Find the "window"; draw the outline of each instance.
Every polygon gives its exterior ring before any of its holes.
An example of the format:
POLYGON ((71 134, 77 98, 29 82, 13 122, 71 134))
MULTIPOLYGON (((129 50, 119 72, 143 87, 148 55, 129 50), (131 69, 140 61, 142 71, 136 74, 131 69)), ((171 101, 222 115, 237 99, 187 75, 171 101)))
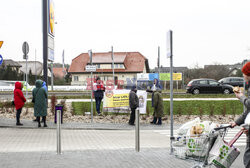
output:
POLYGON ((115 68, 118 68, 119 65, 117 64, 115 64, 115 68))
POLYGON ((100 64, 96 64, 96 68, 99 69, 100 69, 100 64))
POLYGON ((78 76, 74 76, 74 81, 79 81, 79 80, 78 76))
POLYGON ((207 81, 205 80, 200 80, 199 83, 202 84, 207 84, 207 81))
POLYGON ((120 68, 124 68, 124 65, 122 64, 120 64, 120 68))
POLYGON ((218 85, 218 82, 214 81, 209 81, 209 84, 212 85, 218 85))

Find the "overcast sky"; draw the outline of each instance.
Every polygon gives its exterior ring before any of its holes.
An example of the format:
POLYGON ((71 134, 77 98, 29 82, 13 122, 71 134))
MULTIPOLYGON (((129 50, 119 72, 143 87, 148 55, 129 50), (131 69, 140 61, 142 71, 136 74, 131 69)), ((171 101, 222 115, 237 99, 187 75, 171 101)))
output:
MULTIPOLYGON (((157 64, 158 46, 161 46, 161 66, 170 66, 170 60, 166 58, 166 37, 167 31, 171 29, 173 32, 173 48, 174 66, 182 66, 193 67, 196 65, 202 66, 206 64, 233 64, 250 58, 250 0, 122 0, 54 0, 55 10, 55 19, 57 23, 55 26, 55 62, 62 62, 62 51, 65 50, 65 63, 70 64, 73 59, 80 54, 87 52, 91 49, 95 52, 109 52, 112 45, 115 52, 130 52, 137 51, 144 55, 149 61, 150 68, 154 68, 157 64)), ((0 0, 0 41, 5 41, 0 51, 4 59, 22 60, 23 56, 22 51, 22 42, 27 41, 30 47, 29 60, 35 60, 35 48, 37 51, 37 60, 42 61, 42 31, 41 0, 0 0)))

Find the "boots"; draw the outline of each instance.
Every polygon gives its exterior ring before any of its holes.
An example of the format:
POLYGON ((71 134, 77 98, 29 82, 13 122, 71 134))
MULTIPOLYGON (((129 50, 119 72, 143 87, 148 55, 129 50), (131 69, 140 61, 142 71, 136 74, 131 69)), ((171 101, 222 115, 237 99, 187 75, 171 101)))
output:
POLYGON ((152 124, 156 124, 157 118, 158 117, 154 117, 153 121, 149 122, 152 124))
POLYGON ((47 127, 46 120, 46 116, 43 116, 42 122, 43 120, 44 124, 44 127, 47 127))
POLYGON ((162 125, 162 122, 161 117, 158 117, 158 121, 157 125, 162 125))
POLYGON ((37 117, 38 127, 41 127, 40 118, 41 117, 37 117))

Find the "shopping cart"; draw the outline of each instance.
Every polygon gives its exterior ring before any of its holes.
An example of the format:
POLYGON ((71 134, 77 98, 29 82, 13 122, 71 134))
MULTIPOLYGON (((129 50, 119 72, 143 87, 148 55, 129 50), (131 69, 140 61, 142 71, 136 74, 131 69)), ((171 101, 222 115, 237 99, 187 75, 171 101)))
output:
POLYGON ((176 141, 173 143, 173 147, 174 155, 179 158, 184 159, 195 160, 195 165, 191 167, 194 168, 202 168, 212 166, 218 167, 216 168, 224 167, 228 168, 237 157, 240 153, 238 149, 234 147, 233 146, 233 145, 242 134, 243 130, 239 131, 235 136, 229 143, 224 141, 224 138, 226 134, 228 129, 231 128, 231 125, 224 125, 213 129, 212 131, 207 134, 203 134, 194 136, 184 136, 176 138, 175 137, 176 141), (224 149, 218 146, 219 141, 220 142, 224 143, 225 148, 233 148, 234 156, 230 156, 230 163, 219 163, 217 158, 214 153, 222 153, 218 155, 225 154, 223 153, 224 149), (223 164, 228 164, 225 166, 221 164, 223 164), (216 151, 217 152, 212 152, 212 151, 216 151))

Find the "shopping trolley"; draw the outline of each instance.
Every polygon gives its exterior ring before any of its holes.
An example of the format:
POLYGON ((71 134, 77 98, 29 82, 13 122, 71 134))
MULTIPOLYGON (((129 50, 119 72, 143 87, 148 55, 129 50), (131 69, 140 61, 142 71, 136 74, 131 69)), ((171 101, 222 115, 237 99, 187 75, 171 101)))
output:
POLYGON ((229 168, 232 163, 238 156, 240 152, 237 148, 233 147, 233 145, 242 134, 244 130, 240 130, 230 142, 228 142, 224 141, 224 138, 229 128, 231 128, 231 125, 223 125, 221 126, 213 129, 213 130, 206 134, 197 135, 193 136, 183 136, 175 138, 176 141, 173 144, 173 150, 174 154, 177 158, 184 159, 194 160, 195 164, 192 168, 202 168, 212 166, 212 165, 218 168, 229 168), (233 156, 230 156, 230 163, 220 163, 214 153, 219 153, 219 157, 223 157, 224 155, 228 153, 224 153, 229 148, 231 149, 229 150, 235 150, 233 156), (217 150, 218 142, 219 141, 223 143, 224 143, 222 147, 218 147, 218 149, 217 150), (225 147, 225 151, 224 150, 224 145, 225 147))

